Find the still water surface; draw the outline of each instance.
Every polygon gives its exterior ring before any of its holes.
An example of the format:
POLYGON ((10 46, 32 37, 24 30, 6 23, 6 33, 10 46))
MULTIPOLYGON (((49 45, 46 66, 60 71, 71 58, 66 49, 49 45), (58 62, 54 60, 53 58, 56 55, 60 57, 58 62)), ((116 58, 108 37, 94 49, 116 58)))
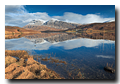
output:
MULTIPOLYGON (((108 64, 107 63, 110 65, 114 65, 111 67, 115 68, 115 41, 100 39, 79 38, 77 38, 62 40, 57 41, 52 39, 52 40, 44 38, 30 38, 21 37, 23 38, 11 39, 6 39, 5 42, 5 49, 8 50, 26 50, 30 52, 28 53, 35 56, 37 55, 41 55, 45 56, 50 55, 50 56, 60 60, 66 61, 67 63, 68 64, 64 64, 52 63, 48 61, 43 61, 40 59, 38 59, 38 62, 41 62, 42 64, 46 64, 48 68, 53 70, 60 74, 62 76, 68 79, 69 78, 71 78, 77 75, 78 71, 79 73, 80 71, 85 79, 115 79, 115 74, 114 74, 104 71, 104 67, 108 64), (67 74, 72 73, 71 77, 67 74)), ((36 57, 35 60, 37 60, 36 57)))

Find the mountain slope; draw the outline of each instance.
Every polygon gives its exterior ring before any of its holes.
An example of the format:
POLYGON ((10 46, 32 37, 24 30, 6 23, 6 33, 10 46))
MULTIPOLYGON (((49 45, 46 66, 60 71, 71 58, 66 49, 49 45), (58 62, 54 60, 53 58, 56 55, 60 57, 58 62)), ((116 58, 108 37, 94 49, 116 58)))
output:
POLYGON ((115 30, 115 21, 111 22, 103 23, 95 23, 83 25, 79 26, 75 28, 69 29, 67 30, 72 30, 77 29, 86 30, 90 28, 94 30, 115 30))
POLYGON ((17 38, 24 37, 22 36, 29 35, 38 33, 42 33, 41 32, 33 30, 26 30, 26 29, 14 26, 5 26, 5 37, 6 39, 17 38))
POLYGON ((78 26, 80 26, 80 24, 70 23, 65 22, 61 21, 54 20, 50 20, 46 22, 43 24, 43 25, 56 28, 59 29, 63 29, 74 28, 78 26))
POLYGON ((45 22, 38 20, 34 20, 32 21, 25 26, 23 28, 35 30, 42 31, 51 30, 55 30, 55 31, 59 29, 62 30, 60 29, 65 30, 70 28, 74 28, 81 25, 82 24, 70 23, 65 22, 56 20, 50 20, 46 22, 45 22))

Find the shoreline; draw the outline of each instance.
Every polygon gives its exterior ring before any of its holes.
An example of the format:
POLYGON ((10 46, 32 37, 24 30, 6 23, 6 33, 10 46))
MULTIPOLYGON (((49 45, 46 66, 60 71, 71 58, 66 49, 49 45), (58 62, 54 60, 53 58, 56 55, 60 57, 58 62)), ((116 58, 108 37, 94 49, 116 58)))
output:
POLYGON ((17 51, 13 50, 5 50, 5 79, 65 79, 64 77, 60 77, 59 74, 58 74, 54 71, 47 68, 47 66, 42 64, 38 62, 33 59, 33 56, 31 56, 26 52, 28 51, 20 50, 15 50, 17 51), (14 58, 13 56, 20 58, 18 59, 14 58), (28 60, 25 60, 26 59, 28 60))

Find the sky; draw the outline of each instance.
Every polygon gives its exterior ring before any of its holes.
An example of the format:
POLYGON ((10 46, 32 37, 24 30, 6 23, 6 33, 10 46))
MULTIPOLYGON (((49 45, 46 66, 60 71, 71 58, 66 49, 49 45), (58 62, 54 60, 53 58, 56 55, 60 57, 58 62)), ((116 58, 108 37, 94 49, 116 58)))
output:
POLYGON ((104 22, 115 21, 115 5, 5 5, 5 25, 8 26, 17 26, 22 27, 28 24, 30 21, 35 20, 40 20, 44 22, 45 22, 52 19, 54 20, 58 20, 72 23, 87 24, 94 23, 100 23, 104 22))

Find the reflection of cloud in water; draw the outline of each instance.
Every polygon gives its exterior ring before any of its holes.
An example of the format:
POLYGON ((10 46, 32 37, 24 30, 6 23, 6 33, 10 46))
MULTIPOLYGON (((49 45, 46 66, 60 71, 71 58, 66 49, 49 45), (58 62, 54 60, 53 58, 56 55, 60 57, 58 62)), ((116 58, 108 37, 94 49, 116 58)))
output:
POLYGON ((100 55, 96 55, 96 57, 108 58, 110 59, 111 58, 115 59, 115 57, 114 56, 110 56, 100 55))
POLYGON ((36 44, 27 39, 25 38, 20 38, 16 40, 14 40, 10 39, 10 41, 6 41, 5 44, 6 46, 7 44, 6 49, 13 50, 33 50, 31 49, 38 50, 47 50, 51 45, 51 43, 47 42, 42 43, 38 44, 36 44), (13 45, 14 45, 14 46, 13 47, 13 45), (35 46, 36 45, 36 48, 35 46), (8 48, 8 46, 9 46, 9 47, 8 48))
POLYGON ((99 45, 104 42, 105 43, 115 43, 115 41, 105 40, 96 40, 84 38, 77 39, 64 41, 62 42, 52 43, 45 41, 41 43, 38 43, 36 44, 27 39, 23 37, 15 40, 11 39, 9 40, 5 40, 5 44, 6 46, 5 47, 6 49, 17 50, 15 49, 20 50, 33 50, 31 49, 38 50, 48 50, 50 46, 57 46, 55 47, 59 46, 63 46, 65 50, 66 49, 70 49, 77 48, 82 46, 89 47, 94 47, 99 45), (37 46, 34 46, 35 45, 37 46))
POLYGON ((77 48, 82 46, 89 47, 94 47, 100 45, 102 43, 115 43, 115 41, 105 40, 96 40, 85 38, 80 38, 82 39, 77 39, 65 41, 57 44, 54 46, 64 46, 65 49, 70 49, 77 48))

